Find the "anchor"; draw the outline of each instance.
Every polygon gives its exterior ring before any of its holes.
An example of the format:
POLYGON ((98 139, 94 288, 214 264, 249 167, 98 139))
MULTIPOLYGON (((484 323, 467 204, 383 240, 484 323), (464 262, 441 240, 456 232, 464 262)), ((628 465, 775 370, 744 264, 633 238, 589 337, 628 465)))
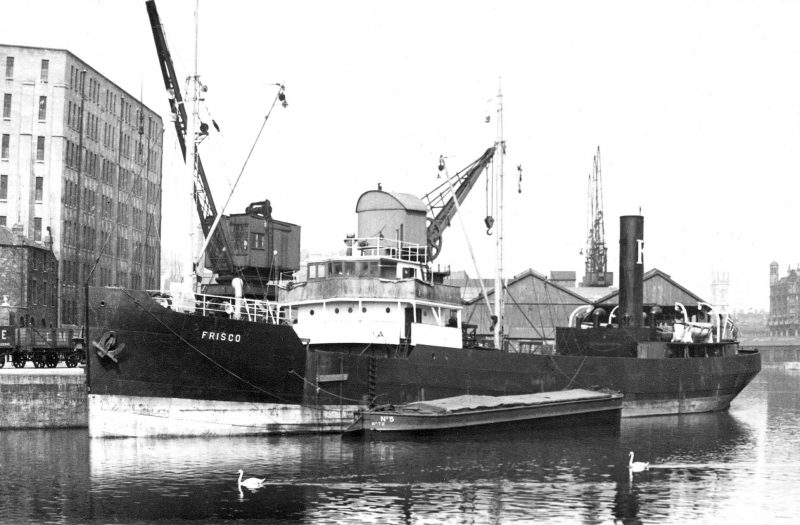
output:
POLYGON ((125 344, 123 343, 119 345, 116 344, 116 334, 112 331, 105 331, 98 341, 93 341, 92 344, 97 351, 98 356, 102 358, 110 358, 113 362, 118 363, 118 359, 117 356, 125 349, 125 344))

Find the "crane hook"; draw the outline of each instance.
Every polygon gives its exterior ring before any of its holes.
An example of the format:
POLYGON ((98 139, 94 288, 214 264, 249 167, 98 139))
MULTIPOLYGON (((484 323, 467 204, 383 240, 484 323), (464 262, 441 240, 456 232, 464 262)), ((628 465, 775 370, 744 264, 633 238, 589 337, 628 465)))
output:
POLYGON ((494 219, 491 215, 487 215, 484 221, 487 228, 486 233, 488 235, 492 235, 492 231, 491 231, 494 224, 494 219))

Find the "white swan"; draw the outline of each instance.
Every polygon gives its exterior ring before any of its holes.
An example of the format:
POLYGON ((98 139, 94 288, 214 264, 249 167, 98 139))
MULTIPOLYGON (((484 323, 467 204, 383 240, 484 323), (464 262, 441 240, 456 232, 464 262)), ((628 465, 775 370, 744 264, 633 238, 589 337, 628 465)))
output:
POLYGON ((634 462, 633 460, 634 456, 634 452, 630 450, 629 455, 629 461, 628 468, 633 472, 641 472, 645 470, 648 470, 650 465, 649 462, 634 462))
POLYGON ((250 489, 260 488, 265 482, 266 478, 261 479, 257 478, 249 478, 243 481, 242 478, 243 474, 243 470, 239 468, 238 472, 239 476, 238 480, 238 484, 240 487, 243 486, 250 489))

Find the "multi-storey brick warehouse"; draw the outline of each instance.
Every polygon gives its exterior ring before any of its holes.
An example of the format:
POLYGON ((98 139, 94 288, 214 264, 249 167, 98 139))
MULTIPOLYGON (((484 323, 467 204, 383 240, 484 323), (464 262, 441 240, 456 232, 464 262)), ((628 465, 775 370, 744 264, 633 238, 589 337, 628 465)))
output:
POLYGON ((52 250, 4 227, 0 227, 0 282, 3 286, 0 290, 0 325, 27 325, 45 328, 51 328, 57 325, 57 295, 58 291, 57 270, 58 265, 52 250))
POLYGON ((24 236, 37 243, 51 246, 59 262, 58 303, 61 323, 79 323, 79 301, 85 283, 151 289, 158 289, 160 268, 161 179, 163 123, 158 115, 67 50, 0 45, 0 81, 3 103, 0 125, 0 225, 20 226, 24 236))

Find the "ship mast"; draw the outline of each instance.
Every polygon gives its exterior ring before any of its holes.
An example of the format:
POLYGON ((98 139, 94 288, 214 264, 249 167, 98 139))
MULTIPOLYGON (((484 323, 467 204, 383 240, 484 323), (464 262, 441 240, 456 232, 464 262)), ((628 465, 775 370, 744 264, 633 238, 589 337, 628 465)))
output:
POLYGON ((197 167, 197 140, 196 129, 199 111, 198 104, 198 64, 199 0, 195 0, 194 17, 194 48, 192 76, 187 78, 187 90, 185 102, 188 106, 185 134, 188 148, 186 162, 185 164, 188 172, 184 182, 188 191, 184 213, 189 225, 188 245, 184 249, 182 257, 182 284, 180 288, 181 306, 186 311, 194 311, 194 298, 196 275, 193 256, 195 248, 195 230, 196 226, 194 205, 195 191, 195 171, 197 167))
POLYGON ((505 145, 503 137, 503 115, 502 90, 499 86, 498 93, 497 145, 496 154, 498 156, 496 177, 497 191, 495 204, 496 208, 496 225, 497 229, 496 246, 496 269, 494 289, 494 308, 495 312, 494 343, 495 348, 500 349, 502 344, 503 310, 503 297, 504 293, 502 277, 503 267, 503 162, 505 151, 505 145))

